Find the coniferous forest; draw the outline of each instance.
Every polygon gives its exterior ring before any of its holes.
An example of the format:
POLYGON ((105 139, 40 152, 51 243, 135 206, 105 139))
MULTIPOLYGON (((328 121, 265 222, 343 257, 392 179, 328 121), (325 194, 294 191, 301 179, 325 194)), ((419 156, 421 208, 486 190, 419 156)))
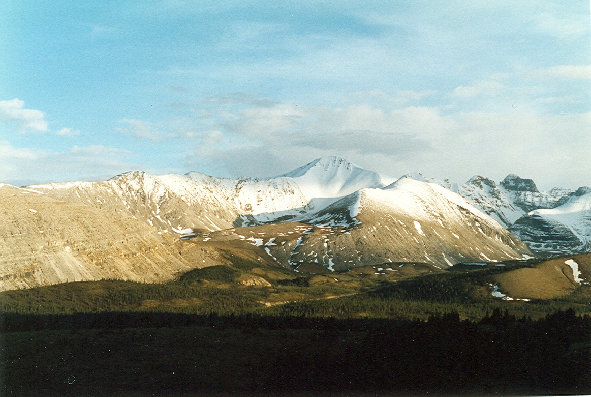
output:
POLYGON ((258 288, 237 286, 233 280, 252 268, 240 261, 233 265, 199 269, 166 284, 147 284, 112 280, 73 283, 0 293, 1 395, 185 395, 224 392, 245 394, 268 393, 402 394, 415 393, 526 394, 591 393, 591 325, 589 289, 586 285, 564 298, 526 301, 504 301, 481 293, 484 281, 498 273, 498 269, 457 270, 387 281, 379 278, 340 277, 340 282, 327 285, 313 275, 271 279, 271 286, 258 288))

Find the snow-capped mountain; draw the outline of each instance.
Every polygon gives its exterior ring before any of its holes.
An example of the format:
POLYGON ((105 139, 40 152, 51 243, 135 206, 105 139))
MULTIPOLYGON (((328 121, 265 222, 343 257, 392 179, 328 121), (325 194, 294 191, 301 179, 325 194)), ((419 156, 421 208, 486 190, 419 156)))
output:
POLYGON ((4 200, 21 202, 31 210, 9 215, 0 231, 0 238, 15 242, 14 246, 3 248, 13 254, 0 258, 0 289, 105 277, 140 279, 143 271, 153 272, 146 280, 164 280, 192 266, 203 266, 219 260, 222 247, 238 246, 251 251, 263 261, 302 271, 313 269, 345 270, 360 265, 377 265, 392 262, 423 262, 440 268, 467 261, 496 261, 528 257, 532 252, 515 235, 536 251, 555 253, 588 250, 591 237, 590 189, 538 191, 533 181, 510 175, 498 184, 484 177, 475 177, 462 186, 445 181, 436 183, 420 175, 407 175, 386 186, 380 176, 336 156, 316 160, 288 173, 268 179, 242 179, 218 178, 195 172, 155 176, 139 171, 122 174, 101 182, 73 182, 28 186, 21 188, 3 185, 4 200), (58 248, 43 251, 43 244, 58 248), (139 247, 140 257, 133 253, 133 247, 139 247), (117 240, 117 244, 109 243, 110 238, 117 240), (105 267, 108 261, 116 268, 105 267))
POLYGON ((320 158, 290 172, 280 176, 293 179, 300 188, 302 192, 308 200, 323 198, 334 198, 344 196, 363 188, 375 188, 384 186, 381 177, 375 172, 366 170, 344 159, 334 156, 329 157, 320 158))
POLYGON ((323 228, 311 233, 300 243, 297 252, 291 254, 292 265, 311 261, 340 270, 359 264, 381 264, 387 262, 424 262, 440 267, 447 267, 459 262, 476 261, 495 261, 509 259, 520 259, 531 253, 526 246, 497 222, 465 201, 461 196, 439 185, 405 177, 384 188, 364 188, 342 198, 305 221, 323 228), (313 241, 314 233, 324 235, 313 241), (342 231, 328 234, 326 229, 342 231))
POLYGON ((539 192, 533 180, 521 178, 515 175, 510 174, 498 184, 488 178, 477 176, 472 178, 463 185, 449 186, 474 205, 498 221, 515 234, 535 252, 550 255, 564 253, 583 252, 588 250, 591 243, 591 221, 589 212, 582 206, 578 206, 568 203, 575 202, 580 203, 581 198, 591 189, 584 187, 574 190, 554 188, 548 192, 539 192), (559 216, 554 214, 570 214, 567 216, 559 216))
POLYGON ((377 173, 365 170, 339 157, 328 157, 316 160, 287 174, 267 179, 241 179, 217 178, 194 172, 183 175, 176 174, 157 176, 137 171, 119 175, 105 182, 73 182, 31 186, 29 188, 45 193, 55 198, 70 201, 74 201, 101 208, 109 208, 117 212, 130 214, 138 219, 142 219, 163 231, 180 233, 192 229, 210 231, 224 229, 234 226, 249 226, 281 220, 296 220, 304 218, 310 213, 319 211, 337 199, 362 188, 384 186, 377 173))
POLYGON ((456 186, 454 190, 459 194, 507 227, 511 226, 517 219, 525 215, 530 211, 541 208, 552 208, 564 203, 573 192, 568 190, 555 188, 549 192, 539 192, 534 182, 530 179, 523 179, 515 175, 511 174, 498 184, 488 178, 480 176, 473 177, 461 186, 456 186))
POLYGON ((193 172, 185 175, 172 175, 155 176, 142 172, 135 171, 117 176, 105 182, 78 182, 31 186, 28 188, 41 192, 57 199, 76 202, 100 208, 105 208, 141 219, 164 232, 175 232, 180 234, 187 229, 206 230, 217 230, 229 228, 249 217, 256 223, 253 216, 260 214, 270 214, 305 207, 308 202, 296 184, 288 178, 278 178, 266 180, 217 178, 193 172))
MULTIPOLYGON (((89 205, 102 209, 109 209, 142 220, 164 232, 189 235, 193 230, 210 231, 242 226, 252 226, 280 221, 302 221, 321 225, 338 222, 329 209, 341 198, 364 189, 385 189, 382 178, 376 173, 362 168, 344 159, 332 156, 318 159, 283 175, 266 179, 241 179, 217 178, 194 172, 183 175, 170 175, 154 176, 138 171, 119 175, 105 182, 71 182, 29 187, 57 199, 89 205)), ((540 192, 532 180, 509 175, 499 183, 481 176, 475 176, 462 186, 445 180, 441 182, 428 179, 418 173, 404 177, 423 182, 437 183, 456 192, 474 206, 520 237, 537 252, 571 252, 576 245, 578 251, 585 249, 591 240, 591 234, 586 234, 588 219, 583 211, 579 213, 581 226, 574 229, 554 218, 551 223, 539 221, 540 215, 530 211, 556 208, 583 194, 584 187, 577 191, 556 188, 548 192, 540 192), (546 236, 552 244, 540 244, 546 236)))
POLYGON ((591 251, 591 188, 580 188, 568 197, 567 201, 563 204, 554 208, 538 209, 532 211, 520 218, 510 227, 511 231, 517 235, 535 251, 556 255, 591 251))

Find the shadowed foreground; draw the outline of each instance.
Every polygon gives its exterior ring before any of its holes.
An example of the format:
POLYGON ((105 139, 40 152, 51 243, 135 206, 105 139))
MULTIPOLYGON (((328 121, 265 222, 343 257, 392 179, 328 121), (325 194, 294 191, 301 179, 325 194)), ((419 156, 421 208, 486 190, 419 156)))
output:
POLYGON ((497 311, 478 322, 460 321, 456 314, 432 318, 428 322, 360 319, 354 320, 245 316, 203 316, 163 313, 115 313, 60 315, 3 315, 1 341, 2 362, 1 375, 2 395, 99 395, 135 393, 139 395, 226 392, 363 392, 400 393, 433 391, 438 392, 514 393, 525 394, 567 393, 584 394, 591 392, 591 317, 577 317, 573 311, 559 312, 540 320, 521 319, 497 311))

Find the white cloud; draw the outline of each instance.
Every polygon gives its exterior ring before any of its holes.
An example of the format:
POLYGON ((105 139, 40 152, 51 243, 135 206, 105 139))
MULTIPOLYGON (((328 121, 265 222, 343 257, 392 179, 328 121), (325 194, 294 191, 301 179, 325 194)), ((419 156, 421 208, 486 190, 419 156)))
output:
POLYGON ((75 136, 80 135, 80 131, 69 128, 63 128, 59 130, 54 133, 61 136, 75 136))
POLYGON ((542 69, 535 72, 539 77, 554 78, 572 80, 591 80, 591 65, 561 65, 543 69, 542 69))
POLYGON ((223 121, 207 144, 200 144, 190 162, 192 167, 199 169, 198 162, 213 163, 231 175, 269 176, 279 174, 320 156, 338 154, 369 168, 390 176, 397 176, 410 171, 420 171, 430 176, 463 182, 475 174, 482 174, 499 180, 511 172, 534 178, 542 187, 560 186, 591 185, 591 164, 585 161, 591 148, 591 138, 587 133, 591 120, 591 113, 564 115, 543 114, 511 108, 501 111, 444 113, 436 107, 408 107, 390 110, 366 105, 359 105, 340 108, 316 107, 296 107, 292 104, 283 104, 268 108, 251 108, 226 116, 231 122, 223 121))
POLYGON ((73 146, 68 151, 56 152, 30 148, 18 148, 6 141, 0 141, 0 182, 4 182, 17 185, 48 182, 76 180, 100 180, 109 178, 117 174, 134 169, 142 168, 124 160, 132 154, 127 150, 99 145, 85 146, 73 146))
POLYGON ((437 91, 433 90, 397 90, 393 93, 388 93, 378 89, 355 92, 349 95, 349 101, 357 103, 378 103, 383 105, 386 104, 397 106, 415 104, 425 98, 431 97, 437 94, 437 91))
POLYGON ((576 12, 572 12, 568 8, 562 5, 551 12, 542 12, 535 15, 531 18, 533 25, 533 29, 541 33, 565 40, 572 40, 583 37, 589 33, 589 8, 584 6, 576 12))
POLYGON ((159 130, 158 126, 152 123, 140 120, 134 119, 123 119, 119 121, 126 126, 117 129, 118 132, 128 135, 134 136, 141 139, 145 139, 153 141, 157 141, 161 140, 164 136, 163 132, 159 130))
POLYGON ((10 100, 6 100, 0 101, 0 120, 10 123, 15 123, 18 127, 20 132, 24 133, 32 131, 36 131, 43 132, 48 130, 48 124, 42 111, 24 108, 24 101, 17 98, 10 100))
POLYGON ((583 102, 581 99, 574 96, 552 96, 548 97, 544 97, 536 98, 536 102, 540 102, 539 103, 552 105, 559 104, 563 104, 567 105, 578 104, 583 102))
POLYGON ((472 98, 478 96, 494 96, 500 94, 503 90, 505 88, 504 85, 497 81, 491 80, 484 80, 476 83, 472 85, 464 86, 459 86, 454 89, 450 95, 451 97, 468 98, 472 98))
POLYGON ((9 125, 15 125, 19 133, 38 132, 50 132, 60 136, 75 136, 80 134, 80 131, 70 128, 63 128, 53 131, 49 131, 48 122, 46 121, 44 112, 39 110, 24 108, 25 104, 22 100, 15 98, 16 99, 0 101, 0 122, 3 122, 9 125))
POLYGON ((298 126, 304 113, 300 108, 292 104, 277 104, 270 107, 253 107, 242 110, 238 115, 229 115, 225 122, 225 128, 232 132, 247 136, 255 136, 270 137, 274 134, 292 130, 298 126))

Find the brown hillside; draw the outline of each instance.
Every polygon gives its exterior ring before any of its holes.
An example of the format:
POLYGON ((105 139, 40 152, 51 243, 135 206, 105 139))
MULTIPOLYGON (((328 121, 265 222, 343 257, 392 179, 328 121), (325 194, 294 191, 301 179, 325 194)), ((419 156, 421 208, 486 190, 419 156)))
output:
POLYGON ((553 259, 542 262, 531 268, 524 268, 518 269, 497 275, 495 279, 499 286, 502 292, 513 298, 542 299, 548 299, 560 297, 567 295, 574 291, 578 285, 575 281, 572 268, 566 264, 566 260, 573 259, 579 266, 579 271, 581 271, 581 276, 585 282, 591 279, 591 254, 553 259))

